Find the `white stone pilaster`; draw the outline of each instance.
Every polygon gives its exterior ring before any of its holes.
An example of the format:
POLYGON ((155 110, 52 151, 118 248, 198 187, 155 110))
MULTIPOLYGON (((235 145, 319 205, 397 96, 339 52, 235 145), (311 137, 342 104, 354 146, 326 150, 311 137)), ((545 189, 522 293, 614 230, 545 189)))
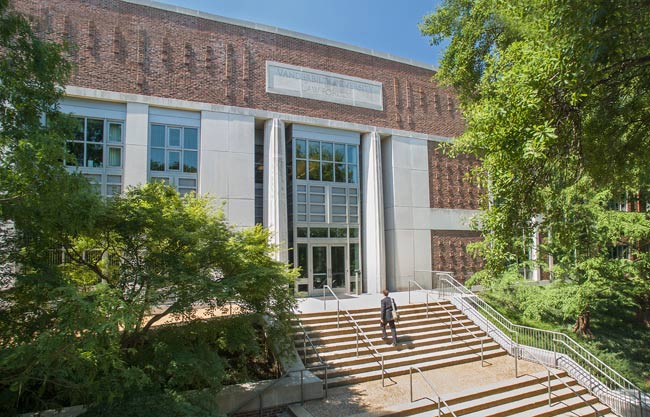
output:
POLYGON ((135 186, 147 183, 147 169, 149 164, 148 157, 148 132, 149 108, 148 104, 128 102, 126 106, 126 122, 124 154, 124 175, 123 182, 125 191, 128 186, 135 186))
POLYGON ((364 269, 363 273, 367 293, 380 293, 386 286, 385 238, 382 172, 381 139, 377 132, 363 134, 361 143, 362 183, 362 194, 363 198, 362 211, 363 227, 361 240, 364 269))
POLYGON ((263 214, 264 224, 269 230, 271 234, 271 243, 277 246, 278 250, 275 255, 275 259, 284 262, 288 262, 287 242, 288 238, 288 224, 286 174, 285 130, 283 121, 279 119, 272 119, 265 122, 264 141, 264 181, 263 214))

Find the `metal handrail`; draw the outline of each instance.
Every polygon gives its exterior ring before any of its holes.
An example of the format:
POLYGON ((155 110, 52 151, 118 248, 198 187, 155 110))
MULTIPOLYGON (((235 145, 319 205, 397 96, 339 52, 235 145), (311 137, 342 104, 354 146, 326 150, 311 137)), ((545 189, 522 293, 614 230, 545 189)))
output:
MULTIPOLYGON (((558 377, 556 370, 552 369, 545 364, 541 358, 533 351, 527 351, 528 355, 532 356, 532 361, 544 367, 547 371, 548 400, 548 406, 550 407, 552 403, 552 397, 550 377, 551 373, 555 376, 554 377, 577 396, 586 404, 594 410, 596 417, 599 417, 599 412, 594 405, 589 402, 578 392, 565 381, 558 377)), ((517 340, 517 348, 515 354, 515 360, 517 360, 520 352, 519 347, 518 338, 517 340)), ((517 367, 515 365, 515 377, 518 377, 517 367)), ((450 274, 444 273, 445 276, 450 274)))
MULTIPOLYGON (((566 345, 572 346, 573 350, 581 353, 581 354, 592 367, 601 373, 605 374, 601 368, 605 368, 611 374, 615 375, 620 381, 616 381, 613 377, 607 377, 616 385, 622 389, 639 389, 635 385, 594 355, 565 334, 560 332, 538 329, 532 327, 515 324, 511 322, 486 303, 482 302, 481 308, 488 308, 492 310, 490 316, 501 320, 497 320, 512 333, 518 333, 529 334, 534 332, 547 335, 547 343, 543 346, 531 346, 538 348, 546 349, 551 346, 554 339, 556 337, 564 341, 566 345)), ((445 273, 447 282, 457 289, 462 290, 464 294, 473 298, 475 302, 479 297, 457 281, 449 274, 445 273)), ((461 302, 465 301, 465 297, 461 297, 461 302)))
POLYGON ((351 321, 356 331, 356 348, 357 356, 359 356, 359 334, 361 334, 365 339, 367 343, 367 348, 372 352, 373 350, 376 355, 381 357, 381 362, 375 357, 375 359, 381 367, 381 375, 382 387, 384 387, 385 363, 385 359, 384 354, 379 352, 367 335, 359 325, 352 315, 350 314, 348 310, 344 310, 344 312, 349 321, 351 321))
POLYGON ((428 319, 429 315, 429 292, 423 288, 420 284, 413 280, 409 280, 408 287, 408 301, 410 305, 411 303, 411 286, 412 284, 418 287, 419 289, 420 290, 425 292, 426 296, 426 316, 428 319))
POLYGON ((320 355, 317 348, 313 343, 302 323, 299 319, 298 323, 303 333, 303 360, 306 367, 306 357, 307 353, 306 346, 306 342, 308 341, 316 356, 321 366, 324 366, 325 372, 325 384, 324 382, 325 388, 325 398, 329 397, 328 396, 328 375, 327 371, 329 367, 329 365, 320 355))
POLYGON ((326 285, 324 285, 323 290, 324 306, 324 310, 326 310, 326 302, 327 302, 325 289, 326 290, 327 289, 333 295, 337 302, 337 328, 341 327, 340 326, 340 318, 339 320, 340 312, 340 300, 338 297, 331 288, 330 286, 326 285))
MULTIPOLYGON (((594 405, 589 402, 578 392, 565 381, 559 377, 556 370, 547 366, 539 356, 533 351, 527 351, 528 355, 532 356, 533 360, 532 361, 544 367, 547 371, 548 401, 548 406, 551 407, 552 400, 551 391, 551 384, 550 375, 552 372, 556 380, 558 380, 566 387, 582 400, 582 401, 593 409, 596 417, 600 416, 599 415, 599 411, 594 405)), ((517 350, 516 354, 519 355, 519 347, 517 344, 517 350)), ((519 377, 516 374, 515 377, 519 377)))
MULTIPOLYGON (((525 346, 549 351, 557 358, 557 348, 558 342, 569 350, 574 356, 564 353, 568 357, 574 361, 578 358, 582 361, 582 366, 592 380, 595 378, 609 389, 618 389, 618 397, 622 392, 626 394, 625 398, 634 398, 631 396, 627 397, 628 391, 635 391, 638 396, 634 401, 627 401, 624 406, 617 409, 602 395, 597 395, 601 400, 612 407, 614 411, 620 413, 631 406, 635 408, 637 399, 641 415, 645 415, 644 410, 648 405, 643 403, 642 396, 647 399, 647 394, 612 368, 576 342, 564 333, 538 329, 527 326, 518 325, 511 322, 471 291, 461 284, 448 272, 435 272, 439 277, 439 292, 447 296, 447 287, 443 287, 443 282, 460 295, 457 299, 470 310, 474 311, 487 323, 495 323, 510 335, 509 339, 505 332, 503 336, 511 342, 511 351, 516 343, 517 352, 520 344, 519 335, 523 336, 525 346), (604 383, 594 375, 595 371, 611 383, 604 383)), ((434 271, 418 271, 430 273, 434 271)), ((518 352, 514 357, 517 361, 518 352)), ((528 353, 534 354, 528 350, 528 353)))
MULTIPOLYGON (((578 356, 585 361, 589 360, 583 356, 578 352, 570 346, 563 341, 562 340, 554 339, 554 342, 562 344, 576 355, 578 356)), ((602 373, 604 378, 608 379, 613 383, 617 383, 612 378, 605 374, 601 372, 602 373)), ((557 366, 558 361, 557 356, 557 352, 554 352, 555 356, 554 360, 557 366)), ((591 387, 590 390, 591 392, 591 387)))
POLYGON ((306 345, 308 341, 310 343, 309 344, 314 352, 316 354, 317 358, 321 364, 326 364, 326 363, 322 358, 319 353, 317 348, 316 347, 313 343, 302 323, 299 319, 298 324, 303 333, 303 360, 307 361, 306 360, 306 345))
MULTIPOLYGON (((419 373, 435 395, 437 396, 438 416, 442 415, 441 412, 441 401, 447 409, 452 415, 452 416, 457 417, 457 416, 444 399, 441 398, 440 394, 438 394, 431 382, 430 382, 418 367, 409 366, 410 391, 410 396, 411 402, 414 402, 413 395, 413 383, 412 372, 414 369, 419 372, 419 373)), ((427 397, 423 397, 432 401, 434 400, 427 397)))
POLYGON ((487 338, 489 338, 489 332, 487 333, 487 337, 479 337, 472 331, 458 318, 453 315, 451 311, 447 310, 447 309, 443 304, 438 301, 438 305, 449 315, 450 319, 450 342, 454 341, 453 340, 452 321, 454 320, 460 324, 473 338, 478 339, 481 343, 481 365, 484 366, 484 343, 487 338))

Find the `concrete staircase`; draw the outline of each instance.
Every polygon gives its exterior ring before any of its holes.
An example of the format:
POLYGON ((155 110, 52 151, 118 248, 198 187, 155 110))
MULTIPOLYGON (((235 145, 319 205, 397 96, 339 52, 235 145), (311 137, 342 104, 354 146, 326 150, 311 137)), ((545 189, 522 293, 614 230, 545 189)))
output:
MULTIPOLYGON (((598 402, 597 398, 587 393, 586 388, 580 386, 563 372, 558 373, 557 378, 551 376, 551 406, 548 405, 548 384, 546 371, 531 375, 527 375, 493 384, 474 388, 441 397, 449 407, 442 406, 438 415, 437 397, 422 398, 416 401, 387 408, 383 413, 358 414, 353 417, 375 417, 380 415, 384 417, 409 416, 452 416, 452 411, 456 416, 475 417, 510 417, 595 416, 597 411, 599 416, 615 417, 608 407, 598 402), (584 400, 575 394, 580 393, 584 400)), ((427 392, 420 392, 420 396, 427 396, 427 392)))
MULTIPOLYGON (((318 351, 320 356, 329 366, 328 377, 329 387, 334 387, 381 379, 381 354, 384 358, 385 378, 408 375, 411 366, 417 366, 420 370, 425 371, 481 360, 481 342, 482 340, 484 360, 508 354, 448 301, 436 301, 427 307, 424 303, 399 306, 400 320, 397 326, 398 347, 390 346, 390 329, 387 340, 383 340, 379 320, 379 308, 349 310, 350 314, 378 351, 371 351, 364 337, 359 336, 357 355, 357 330, 342 310, 337 327, 337 311, 301 314, 299 319, 307 335, 318 351)), ((562 371, 557 371, 557 377, 551 375, 551 405, 549 406, 547 371, 497 382, 442 396, 450 408, 443 406, 439 415, 436 395, 427 391, 427 385, 417 373, 413 374, 416 401, 393 405, 386 404, 382 413, 359 414, 354 417, 401 416, 448 416, 489 417, 513 416, 522 417, 571 416, 595 416, 615 416, 608 407, 602 404, 584 388, 562 371)), ((301 327, 296 323, 295 345, 306 366, 321 364, 308 341, 305 348, 305 338, 301 327)), ((324 371, 314 371, 319 377, 324 378, 324 371)))
MULTIPOLYGON (((383 341, 379 323, 380 313, 379 308, 371 308, 348 311, 377 350, 379 355, 368 348, 368 342, 360 335, 357 356, 357 333, 355 327, 342 311, 337 326, 336 311, 302 314, 299 318, 312 342, 317 348, 321 358, 329 364, 328 381, 331 387, 381 379, 381 355, 384 356, 385 377, 409 374, 409 366, 418 366, 422 371, 481 360, 481 339, 485 339, 483 343, 484 359, 507 355, 494 341, 485 337, 484 333, 451 304, 444 301, 429 304, 428 312, 425 304, 412 304, 399 307, 400 319, 397 325, 398 346, 394 347, 390 345, 390 332, 387 328, 388 339, 383 341), (450 319, 450 315, 457 319, 450 319)), ((302 357, 304 353, 304 337, 302 331, 298 328, 295 341, 297 350, 302 357)), ((307 343, 306 366, 319 364, 316 355, 307 343)), ((324 371, 315 371, 317 375, 324 376, 324 371)))

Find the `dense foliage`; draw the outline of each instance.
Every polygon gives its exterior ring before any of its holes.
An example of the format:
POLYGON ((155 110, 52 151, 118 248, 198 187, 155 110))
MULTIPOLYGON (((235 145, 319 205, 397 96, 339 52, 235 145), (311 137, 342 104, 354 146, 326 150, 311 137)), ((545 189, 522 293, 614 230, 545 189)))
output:
POLYGON ((647 320, 650 301, 649 255, 650 219, 646 212, 650 185, 650 34, 646 29, 650 23, 650 3, 639 0, 613 1, 479 0, 448 0, 422 22, 421 29, 436 44, 449 37, 450 43, 441 62, 438 80, 456 88, 468 124, 465 133, 455 142, 452 152, 474 154, 481 162, 474 172, 474 179, 486 190, 482 204, 483 211, 474 221, 485 239, 473 248, 486 259, 486 270, 477 277, 488 285, 506 270, 522 271, 531 257, 532 235, 537 232, 544 237, 536 258, 545 269, 551 256, 554 286, 538 298, 537 305, 561 310, 563 319, 578 318, 577 330, 589 334, 588 316, 601 319, 612 315, 625 321, 635 317, 647 320), (626 204, 635 212, 611 210, 620 203, 626 204))
MULTIPOLYGON (((479 293, 482 298, 513 322, 521 325, 571 334, 573 323, 564 321, 571 298, 576 295, 563 289, 575 289, 575 286, 567 286, 562 283, 545 286, 533 285, 529 282, 522 281, 517 271, 512 271, 504 274, 498 282, 492 283, 490 290, 479 293)), ((650 391, 650 333, 645 325, 634 321, 622 321, 617 311, 613 311, 610 317, 601 317, 593 323, 593 333, 598 336, 590 340, 574 335, 575 340, 606 363, 615 369, 646 392, 650 391)))
POLYGON ((213 201, 193 194, 181 197, 173 188, 156 183, 130 189, 118 197, 106 199, 96 194, 83 176, 64 168, 65 139, 71 137, 72 122, 56 110, 70 69, 64 58, 62 46, 38 40, 26 19, 11 11, 8 0, 0 0, 0 239, 0 414, 83 403, 99 405, 95 412, 109 404, 124 403, 144 395, 155 405, 174 404, 184 410, 181 414, 205 415, 205 405, 193 389, 204 388, 213 393, 225 382, 249 376, 242 364, 260 351, 258 342, 265 333, 276 347, 289 346, 289 324, 294 300, 289 288, 295 273, 268 256, 276 249, 268 244, 268 232, 260 227, 243 230, 231 228, 213 201), (215 311, 230 302, 237 303, 248 318, 215 321, 210 327, 184 326, 173 332, 153 331, 154 325, 166 318, 193 319, 197 305, 215 311))

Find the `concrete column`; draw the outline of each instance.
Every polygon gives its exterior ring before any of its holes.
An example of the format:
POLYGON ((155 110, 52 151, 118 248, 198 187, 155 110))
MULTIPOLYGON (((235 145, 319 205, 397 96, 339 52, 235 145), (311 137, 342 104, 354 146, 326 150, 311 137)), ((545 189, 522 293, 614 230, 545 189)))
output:
POLYGON ((288 223, 286 173, 285 130, 283 121, 279 119, 272 119, 265 122, 264 141, 264 179, 263 214, 264 224, 269 230, 271 234, 271 243, 277 246, 278 250, 275 255, 275 259, 284 262, 288 262, 287 242, 288 238, 288 223))
POLYGON ((363 134, 361 144, 361 162, 362 166, 361 181, 363 201, 362 206, 362 220, 363 224, 361 246, 362 244, 363 274, 367 293, 380 293, 386 286, 385 240, 382 171, 381 138, 377 132, 363 134))
POLYGON ((128 102, 126 108, 126 122, 124 154, 124 177, 123 179, 124 189, 130 186, 136 186, 147 182, 148 168, 149 163, 148 158, 148 134, 149 106, 146 104, 128 102))

